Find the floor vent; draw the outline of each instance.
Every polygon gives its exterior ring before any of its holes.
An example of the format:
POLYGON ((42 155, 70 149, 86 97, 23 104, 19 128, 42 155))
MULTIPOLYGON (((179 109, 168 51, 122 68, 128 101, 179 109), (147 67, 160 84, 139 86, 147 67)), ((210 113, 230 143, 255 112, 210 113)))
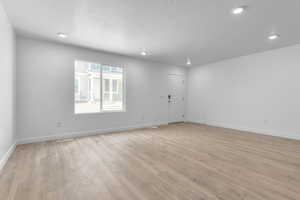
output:
POLYGON ((149 128, 153 129, 158 129, 160 127, 156 126, 153 126, 149 128))
POLYGON ((70 138, 66 139, 56 140, 57 143, 61 143, 70 142, 74 141, 74 138, 70 138))

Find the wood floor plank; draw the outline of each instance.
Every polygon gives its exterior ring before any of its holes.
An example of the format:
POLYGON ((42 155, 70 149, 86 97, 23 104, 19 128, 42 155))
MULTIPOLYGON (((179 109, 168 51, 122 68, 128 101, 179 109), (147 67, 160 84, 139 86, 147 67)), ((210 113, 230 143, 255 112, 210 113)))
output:
POLYGON ((234 130, 189 123, 166 125, 155 129, 144 129, 80 138, 64 141, 54 141, 22 145, 18 146, 0 175, 0 200, 96 200, 100 199, 109 200, 225 200, 300 200, 300 141, 250 133, 234 130))

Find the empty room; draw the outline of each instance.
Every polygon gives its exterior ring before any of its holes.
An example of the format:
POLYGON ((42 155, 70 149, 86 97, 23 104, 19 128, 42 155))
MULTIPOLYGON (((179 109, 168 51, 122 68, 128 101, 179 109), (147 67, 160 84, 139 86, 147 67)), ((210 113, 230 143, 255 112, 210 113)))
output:
POLYGON ((116 0, 0 0, 0 200, 300 200, 300 0, 295 0, 116 0))

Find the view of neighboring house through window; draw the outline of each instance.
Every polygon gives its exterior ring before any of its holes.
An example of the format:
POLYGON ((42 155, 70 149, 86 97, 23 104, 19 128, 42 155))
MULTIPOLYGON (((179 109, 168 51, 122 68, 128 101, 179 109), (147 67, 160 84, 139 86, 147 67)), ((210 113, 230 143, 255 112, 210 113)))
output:
POLYGON ((75 113, 93 113, 109 111, 122 111, 124 107, 123 103, 123 68, 114 66, 104 65, 82 61, 76 61, 75 64, 74 91, 75 101, 75 113))

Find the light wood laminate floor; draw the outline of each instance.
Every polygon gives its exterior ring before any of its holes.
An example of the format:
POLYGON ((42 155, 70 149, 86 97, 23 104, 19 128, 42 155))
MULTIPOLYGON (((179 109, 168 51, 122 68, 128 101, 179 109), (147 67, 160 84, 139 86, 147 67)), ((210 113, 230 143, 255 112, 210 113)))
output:
POLYGON ((159 127, 159 129, 144 129, 104 135, 79 138, 72 141, 62 142, 47 142, 23 145, 19 145, 0 175, 0 199, 21 200, 121 200, 274 200, 300 200, 300 141, 279 138, 202 125, 183 123, 159 127))

